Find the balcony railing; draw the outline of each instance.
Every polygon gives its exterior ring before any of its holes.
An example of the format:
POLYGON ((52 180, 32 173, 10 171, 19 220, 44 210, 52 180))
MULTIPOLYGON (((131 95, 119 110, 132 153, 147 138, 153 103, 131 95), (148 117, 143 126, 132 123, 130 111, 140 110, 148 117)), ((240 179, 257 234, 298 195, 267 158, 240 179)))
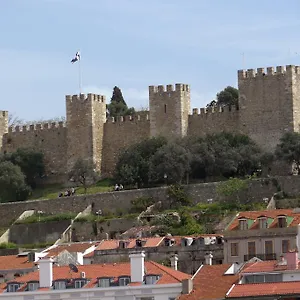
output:
POLYGON ((270 253, 268 254, 252 254, 244 255, 244 261, 247 261, 251 259, 252 258, 256 257, 262 260, 276 260, 276 253, 270 253))

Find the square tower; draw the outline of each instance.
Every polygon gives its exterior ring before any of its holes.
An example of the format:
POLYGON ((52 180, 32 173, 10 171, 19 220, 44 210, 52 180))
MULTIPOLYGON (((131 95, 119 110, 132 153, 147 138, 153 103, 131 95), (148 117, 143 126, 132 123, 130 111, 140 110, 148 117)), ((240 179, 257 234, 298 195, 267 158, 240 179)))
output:
POLYGON ((276 69, 269 67, 265 70, 263 68, 243 70, 238 71, 239 100, 240 116, 240 129, 243 133, 247 134, 263 148, 270 152, 274 150, 280 139, 285 132, 299 132, 300 120, 300 67, 290 65, 285 67, 277 65, 276 69))
POLYGON ((66 96, 67 136, 67 170, 70 170, 78 159, 90 160, 94 163, 97 171, 100 171, 102 156, 103 134, 103 125, 106 120, 106 103, 105 96, 90 94, 87 95, 81 94, 80 95, 66 96))
POLYGON ((182 137, 187 134, 188 126, 188 117, 190 110, 190 87, 186 84, 175 84, 175 89, 173 85, 161 86, 150 86, 149 89, 150 122, 150 136, 164 136, 168 138, 177 137, 182 137))

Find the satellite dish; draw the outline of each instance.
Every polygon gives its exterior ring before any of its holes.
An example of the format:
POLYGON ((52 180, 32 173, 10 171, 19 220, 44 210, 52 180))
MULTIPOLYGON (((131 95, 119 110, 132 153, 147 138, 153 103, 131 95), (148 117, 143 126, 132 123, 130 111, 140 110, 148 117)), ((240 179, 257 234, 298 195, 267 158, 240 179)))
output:
POLYGON ((69 265, 70 270, 74 272, 74 273, 78 273, 78 269, 77 266, 71 263, 69 265))

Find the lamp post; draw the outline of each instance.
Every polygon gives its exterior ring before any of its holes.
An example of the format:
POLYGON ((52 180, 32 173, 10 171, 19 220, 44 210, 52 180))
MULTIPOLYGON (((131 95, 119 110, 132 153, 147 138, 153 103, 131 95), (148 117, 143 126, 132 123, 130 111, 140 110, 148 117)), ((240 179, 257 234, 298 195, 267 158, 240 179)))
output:
POLYGON ((165 185, 167 185, 167 179, 168 177, 166 173, 164 173, 164 177, 165 185))

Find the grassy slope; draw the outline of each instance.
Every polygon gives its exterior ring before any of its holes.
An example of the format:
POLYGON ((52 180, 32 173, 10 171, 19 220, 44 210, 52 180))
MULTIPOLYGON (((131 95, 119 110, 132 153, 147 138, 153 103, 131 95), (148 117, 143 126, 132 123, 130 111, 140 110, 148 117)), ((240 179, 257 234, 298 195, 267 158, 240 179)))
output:
MULTIPOLYGON (((32 194, 29 199, 33 200, 34 199, 53 199, 58 197, 59 192, 63 192, 68 189, 67 188, 60 185, 48 185, 48 186, 37 188, 32 192, 32 194)), ((101 192, 106 192, 113 191, 113 186, 112 182, 108 179, 104 179, 100 181, 99 181, 94 185, 88 187, 87 192, 87 194, 93 194, 101 192)), ((82 187, 78 187, 77 189, 76 187, 76 195, 84 194, 84 190, 82 187)))

